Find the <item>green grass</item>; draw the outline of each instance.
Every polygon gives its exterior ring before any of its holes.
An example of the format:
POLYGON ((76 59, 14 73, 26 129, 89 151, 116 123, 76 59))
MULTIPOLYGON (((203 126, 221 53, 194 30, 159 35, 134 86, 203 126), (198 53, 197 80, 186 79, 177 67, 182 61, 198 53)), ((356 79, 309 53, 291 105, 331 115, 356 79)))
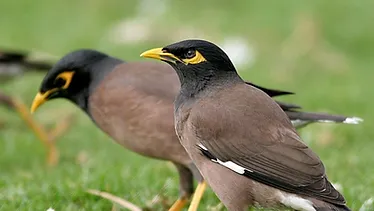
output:
MULTIPOLYGON (((167 12, 161 16, 153 17, 149 15, 144 18, 154 20, 151 31, 154 35, 145 42, 119 45, 112 42, 107 35, 112 26, 125 18, 131 18, 136 14, 137 1, 121 1, 117 0, 103 1, 48 1, 44 0, 28 1, 0 1, 0 45, 8 48, 35 49, 60 56, 76 48, 94 48, 128 60, 140 60, 139 54, 146 49, 168 44, 182 38, 175 33, 185 27, 194 27, 205 38, 219 43, 227 36, 243 36, 256 48, 256 63, 241 73, 243 77, 264 86, 298 92, 294 95, 281 99, 301 105, 307 110, 355 115, 366 119, 363 124, 353 126, 321 124, 310 126, 300 131, 303 138, 323 159, 330 180, 343 186, 343 192, 352 210, 358 210, 367 199, 374 196, 374 160, 372 156, 374 147, 373 94, 374 63, 372 59, 374 55, 373 1, 366 0, 358 1, 285 1, 272 3, 263 1, 240 1, 229 3, 225 0, 191 1, 169 1, 167 12), (299 28, 301 33, 294 33, 295 28, 299 28)), ((44 164, 45 152, 43 146, 15 113, 0 107, 1 121, 6 121, 6 127, 0 131, 0 210, 47 210, 50 206, 57 210, 111 210, 112 202, 84 193, 87 188, 105 190, 124 198, 142 207, 157 194, 165 195, 171 202, 178 196, 178 182, 175 169, 167 163, 142 157, 120 147, 95 127, 85 115, 71 104, 61 100, 57 100, 44 105, 34 117, 43 124, 52 124, 63 117, 65 113, 73 112, 78 116, 73 128, 57 142, 62 156, 58 167, 48 168, 44 164)), ((31 73, 0 86, 2 91, 22 98, 29 106, 44 75, 31 73)), ((210 190, 203 199, 201 211, 220 203, 210 190)))

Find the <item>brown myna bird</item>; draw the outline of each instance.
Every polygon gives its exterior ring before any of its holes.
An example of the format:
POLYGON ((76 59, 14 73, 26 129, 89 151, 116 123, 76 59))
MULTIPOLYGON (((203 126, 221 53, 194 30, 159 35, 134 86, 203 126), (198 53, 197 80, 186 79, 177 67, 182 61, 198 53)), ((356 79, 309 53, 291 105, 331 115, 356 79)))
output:
MULTIPOLYGON (((180 179, 180 199, 174 204, 170 210, 180 210, 187 202, 193 191, 193 177, 202 184, 202 178, 175 134, 173 110, 173 102, 180 89, 180 83, 175 72, 169 65, 158 62, 132 62, 128 63, 100 52, 92 50, 78 50, 68 54, 58 61, 45 77, 35 98, 31 108, 32 113, 41 105, 48 100, 59 98, 65 98, 81 108, 101 130, 106 133, 122 146, 142 155, 154 158, 171 161, 177 168, 180 179)), ((271 96, 290 94, 289 92, 267 89, 257 86, 271 96)), ((298 106, 283 104, 285 110, 299 113, 293 109, 298 106)), ((335 117, 325 115, 330 119, 335 117)))
MULTIPOLYGON (((226 207, 231 211, 243 211, 254 205, 271 208, 289 208, 305 211, 349 210, 343 197, 328 181, 323 163, 317 155, 303 143, 286 114, 276 102, 261 90, 245 83, 238 74, 234 66, 224 51, 217 46, 209 42, 201 40, 186 40, 161 48, 157 48, 144 52, 141 56, 148 57, 164 61, 172 66, 176 72, 181 83, 181 89, 175 101, 175 126, 176 132, 182 144, 209 185, 226 207)), ((200 185, 194 195, 200 193, 200 185)))
MULTIPOLYGON (((59 124, 52 130, 47 132, 45 128, 34 120, 30 114, 28 109, 21 100, 13 96, 10 96, 4 93, 0 92, 0 103, 12 109, 16 110, 29 127, 33 130, 35 134, 41 141, 46 147, 48 151, 48 155, 47 162, 49 165, 53 165, 57 163, 58 159, 58 153, 53 142, 58 135, 63 131, 65 131, 69 124, 64 121, 59 124)), ((0 82, 3 83, 21 75, 26 72, 31 71, 36 71, 41 72, 49 70, 53 65, 50 61, 46 61, 45 58, 41 59, 36 59, 29 56, 32 55, 32 52, 23 51, 6 49, 0 49, 0 82)))

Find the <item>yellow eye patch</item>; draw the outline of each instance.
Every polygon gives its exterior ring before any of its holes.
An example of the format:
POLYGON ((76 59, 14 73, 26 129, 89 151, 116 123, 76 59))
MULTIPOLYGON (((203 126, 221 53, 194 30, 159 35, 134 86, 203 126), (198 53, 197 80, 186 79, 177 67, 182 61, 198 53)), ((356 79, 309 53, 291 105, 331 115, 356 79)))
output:
POLYGON ((69 86, 72 80, 72 78, 75 72, 74 71, 70 71, 68 72, 64 72, 59 74, 56 78, 56 80, 60 78, 64 80, 65 82, 65 84, 60 88, 64 89, 67 89, 69 86))
POLYGON ((60 87, 56 87, 49 90, 45 92, 39 92, 35 97, 31 107, 31 113, 33 113, 36 109, 47 101, 50 96, 56 92, 57 92, 62 89, 67 89, 69 86, 72 80, 73 74, 74 76, 74 71, 67 71, 69 72, 64 72, 59 74, 56 78, 55 80, 60 79, 62 79, 65 83, 60 87))
POLYGON ((195 56, 192 58, 187 59, 187 58, 185 59, 183 59, 181 60, 187 64, 197 64, 202 62, 207 61, 201 54, 200 52, 196 51, 195 52, 195 56))

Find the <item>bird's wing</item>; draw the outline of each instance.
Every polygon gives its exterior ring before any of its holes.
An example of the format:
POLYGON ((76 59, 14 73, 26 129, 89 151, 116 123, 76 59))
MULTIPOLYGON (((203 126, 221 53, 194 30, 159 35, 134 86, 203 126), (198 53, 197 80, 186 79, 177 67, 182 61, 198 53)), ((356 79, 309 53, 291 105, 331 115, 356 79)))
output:
MULTIPOLYGON (((259 89, 267 94, 271 97, 274 97, 288 95, 292 95, 296 93, 280 90, 270 89, 254 84, 250 82, 245 82, 246 84, 254 87, 258 89, 259 89)), ((279 106, 285 111, 287 111, 297 109, 301 109, 301 106, 294 104, 286 103, 278 101, 276 101, 279 106)))
POLYGON ((285 114, 273 100, 255 88, 237 86, 230 89, 223 89, 210 97, 201 99, 191 111, 189 121, 199 142, 197 144, 203 154, 213 161, 225 166, 238 173, 264 184, 292 193, 309 196, 336 204, 345 204, 344 198, 327 180, 324 167, 318 156, 302 142, 285 114))
POLYGON ((244 82, 247 84, 255 87, 263 91, 269 95, 271 97, 281 96, 286 95, 291 95, 295 94, 295 93, 287 91, 271 89, 259 86, 259 85, 254 84, 250 82, 244 82))
POLYGON ((298 105, 294 104, 288 103, 277 101, 275 102, 281 107, 283 111, 293 111, 299 109, 303 108, 302 107, 298 105))

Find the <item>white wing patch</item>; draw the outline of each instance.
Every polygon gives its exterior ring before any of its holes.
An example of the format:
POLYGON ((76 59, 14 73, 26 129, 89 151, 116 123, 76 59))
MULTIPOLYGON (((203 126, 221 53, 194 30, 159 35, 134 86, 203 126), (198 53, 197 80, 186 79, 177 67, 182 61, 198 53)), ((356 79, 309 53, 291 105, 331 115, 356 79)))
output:
MULTIPOLYGON (((222 161, 217 158, 211 158, 211 162, 212 161, 226 167, 235 172, 239 174, 243 174, 246 172, 244 171, 252 172, 254 171, 245 168, 231 161, 222 161)), ((199 142, 198 146, 203 150, 207 152, 209 152, 207 148, 201 144, 199 142)))
POLYGON ((246 169, 236 164, 231 161, 222 162, 221 160, 217 159, 216 158, 216 162, 226 167, 239 174, 244 174, 246 169))
POLYGON ((208 149, 206 147, 199 143, 198 146, 203 149, 203 150, 208 151, 208 149))
POLYGON ((313 207, 313 203, 312 202, 308 200, 297 196, 293 194, 288 194, 284 192, 280 192, 280 190, 278 193, 279 197, 279 201, 284 205, 293 209, 301 211, 315 211, 317 210, 313 207))
MULTIPOLYGON (((285 193, 286 192, 277 191, 279 201, 284 205, 293 209, 301 211, 316 211, 316 210, 313 206, 312 202, 306 199, 297 196, 297 195, 285 193)), ((222 161, 217 158, 210 157, 212 161, 226 167, 227 168, 239 174, 244 174, 246 170, 248 172, 252 172, 254 171, 245 168, 231 161, 222 161)), ((203 150, 207 153, 212 156, 206 147, 199 143, 198 146, 202 150, 203 150)))

